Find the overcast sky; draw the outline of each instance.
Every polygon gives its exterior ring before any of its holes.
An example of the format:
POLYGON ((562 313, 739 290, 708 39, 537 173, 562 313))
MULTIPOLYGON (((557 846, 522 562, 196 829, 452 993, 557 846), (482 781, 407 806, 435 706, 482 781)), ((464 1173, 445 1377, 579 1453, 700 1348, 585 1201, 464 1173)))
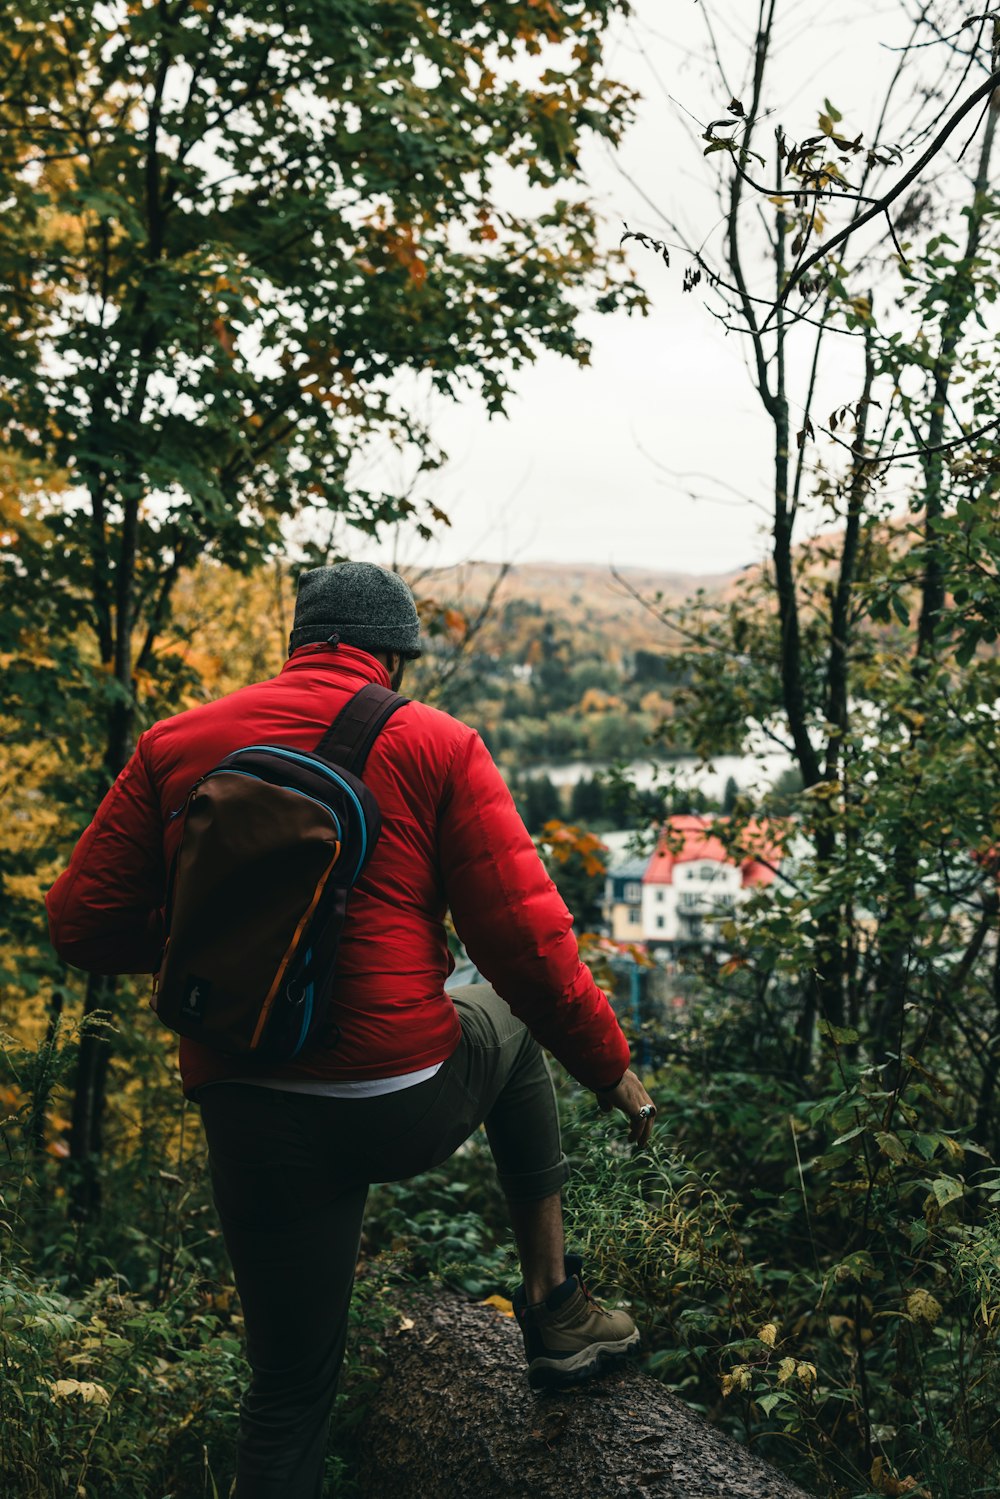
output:
MULTIPOLYGON (((628 253, 652 300, 648 319, 588 316, 583 325, 593 344, 592 366, 584 370, 551 356, 521 375, 508 419, 490 421, 474 402, 436 408, 434 431, 451 456, 447 468, 433 479, 433 495, 452 518, 452 528, 430 549, 401 542, 402 560, 430 564, 468 559, 586 561, 705 573, 741 567, 761 555, 763 514, 752 502, 766 498, 771 434, 745 369, 743 345, 711 316, 703 287, 688 296, 680 289, 687 257, 678 249, 669 270, 634 244, 628 253)), ((670 238, 656 209, 683 222, 693 237, 718 251, 718 211, 711 189, 710 168, 685 110, 702 122, 720 117, 729 99, 707 64, 705 17, 699 0, 635 0, 633 18, 616 23, 609 47, 609 70, 644 94, 637 120, 616 160, 604 148, 591 151, 586 169, 613 239, 622 223, 670 238)), ((792 140, 814 132, 824 96, 832 100, 852 132, 874 130, 878 104, 897 58, 888 48, 905 40, 905 15, 899 0, 844 0, 836 8, 820 0, 779 0, 782 46, 765 96, 792 140)), ((718 39, 731 88, 742 91, 756 5, 753 0, 713 0, 718 39)), ((826 376, 831 404, 856 397, 856 345, 844 339, 826 376)), ((761 150, 774 158, 769 126, 761 132, 761 150)), ((388 545, 367 555, 392 561, 388 545)))

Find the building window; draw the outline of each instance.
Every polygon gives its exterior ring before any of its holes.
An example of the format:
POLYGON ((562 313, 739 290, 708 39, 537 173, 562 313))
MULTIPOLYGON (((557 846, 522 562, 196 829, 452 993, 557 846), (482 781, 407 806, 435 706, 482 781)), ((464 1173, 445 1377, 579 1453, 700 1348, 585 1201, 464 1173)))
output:
POLYGON ((661 914, 657 916, 655 922, 657 929, 663 930, 665 926, 665 917, 661 914))
POLYGON ((635 904, 641 901, 641 885, 633 882, 625 883, 624 890, 624 899, 627 904, 635 904))

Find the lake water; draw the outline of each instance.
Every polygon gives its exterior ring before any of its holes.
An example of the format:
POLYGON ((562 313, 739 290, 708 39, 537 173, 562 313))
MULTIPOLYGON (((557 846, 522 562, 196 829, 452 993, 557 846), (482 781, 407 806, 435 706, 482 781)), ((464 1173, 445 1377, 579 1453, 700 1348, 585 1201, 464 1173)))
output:
MULTIPOLYGON (((668 761, 635 760, 626 767, 630 779, 641 790, 672 785, 699 790, 712 799, 721 801, 728 779, 732 777, 741 791, 767 790, 793 763, 791 756, 779 749, 754 756, 721 755, 704 764, 695 757, 684 757, 668 761)), ((537 768, 527 772, 528 776, 547 776, 556 786, 571 787, 599 772, 607 771, 610 766, 598 762, 572 761, 537 768)))

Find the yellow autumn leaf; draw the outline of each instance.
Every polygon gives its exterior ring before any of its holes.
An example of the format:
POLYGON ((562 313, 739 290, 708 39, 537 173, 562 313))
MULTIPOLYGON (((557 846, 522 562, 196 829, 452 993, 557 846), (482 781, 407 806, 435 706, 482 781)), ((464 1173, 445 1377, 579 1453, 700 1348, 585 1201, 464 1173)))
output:
POLYGON ((760 1328, 757 1333, 757 1338, 769 1347, 774 1347, 775 1345, 778 1329, 776 1323, 770 1322, 760 1328))
POLYGON ((744 1390, 751 1387, 753 1376, 753 1371, 750 1365, 736 1365, 731 1372, 721 1377, 721 1391, 725 1398, 735 1390, 744 1390))
POLYGON ((74 1396, 79 1396, 83 1402, 106 1406, 110 1403, 110 1394, 103 1386, 93 1382, 70 1379, 61 1379, 48 1384, 54 1399, 68 1398, 74 1396))
POLYGON ((942 1309, 940 1302, 930 1293, 922 1289, 913 1290, 907 1297, 906 1304, 907 1313, 913 1321, 931 1326, 935 1325, 940 1317, 942 1309))
POLYGON ((5 892, 10 897, 28 902, 40 902, 45 891, 48 887, 36 874, 24 874, 20 875, 8 875, 5 880, 5 892))
POLYGON ((514 1317, 512 1302, 499 1295, 495 1294, 484 1299, 484 1301, 480 1304, 494 1307, 504 1315, 508 1317, 514 1317))
POLYGON ((876 1493, 887 1496, 891 1499, 902 1499, 902 1496, 926 1494, 926 1491, 918 1488, 918 1480, 911 1475, 901 1479, 896 1477, 886 1459, 881 1456, 876 1456, 872 1464, 870 1475, 872 1486, 876 1493))

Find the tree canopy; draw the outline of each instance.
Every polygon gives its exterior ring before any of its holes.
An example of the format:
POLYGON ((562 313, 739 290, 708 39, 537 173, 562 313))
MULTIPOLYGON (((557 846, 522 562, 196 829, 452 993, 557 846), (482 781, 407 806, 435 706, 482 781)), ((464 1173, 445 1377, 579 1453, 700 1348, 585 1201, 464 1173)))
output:
MULTIPOLYGON (((406 450, 418 472, 433 468, 438 455, 406 380, 420 379, 447 396, 471 387, 500 413, 518 367, 544 349, 586 360, 574 319, 582 304, 640 306, 641 292, 595 244, 595 217, 579 175, 579 153, 588 135, 615 143, 630 114, 631 95, 603 73, 603 31, 620 0, 424 7, 413 0, 264 0, 235 7, 222 0, 29 4, 10 9, 0 31, 0 200, 7 228, 0 246, 0 438, 18 505, 7 499, 6 579, 47 578, 39 618, 57 614, 62 631, 85 624, 118 687, 106 760, 113 773, 127 748, 135 669, 149 669, 180 570, 204 554, 243 568, 274 549, 289 515, 337 516, 368 530, 402 514, 442 522, 431 498, 381 491, 364 473, 380 443, 406 450)), ((21 614, 5 615, 6 646, 17 643, 21 614)))

